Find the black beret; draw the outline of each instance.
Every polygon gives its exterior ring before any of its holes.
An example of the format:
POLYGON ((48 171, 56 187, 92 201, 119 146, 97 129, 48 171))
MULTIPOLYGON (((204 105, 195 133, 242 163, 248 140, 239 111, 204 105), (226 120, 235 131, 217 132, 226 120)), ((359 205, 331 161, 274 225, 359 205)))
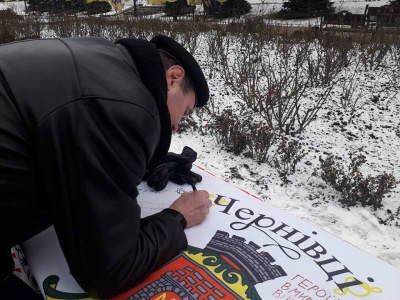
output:
POLYGON ((149 41, 154 44, 156 48, 166 53, 172 57, 177 63, 183 67, 186 73, 189 77, 194 87, 196 95, 196 106, 200 107, 204 106, 207 102, 209 98, 209 90, 207 82, 203 73, 200 67, 194 57, 180 44, 171 38, 164 35, 157 35, 149 41))

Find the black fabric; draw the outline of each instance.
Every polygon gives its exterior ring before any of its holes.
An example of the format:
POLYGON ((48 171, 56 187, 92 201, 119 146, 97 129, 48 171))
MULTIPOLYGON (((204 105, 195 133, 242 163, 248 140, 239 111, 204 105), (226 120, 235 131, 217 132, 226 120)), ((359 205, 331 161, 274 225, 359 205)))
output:
MULTIPOLYGON (((48 227, 52 224, 52 219, 48 210, 44 206, 44 202, 40 200, 40 187, 39 177, 37 171, 37 161, 33 151, 34 141, 32 133, 33 127, 28 123, 28 118, 24 116, 23 108, 18 103, 15 97, 11 86, 13 81, 9 77, 10 85, 6 79, 0 66, 0 180, 0 248, 10 248, 19 243, 37 234, 48 227)), ((0 65, 6 61, 0 59, 0 65)))
MULTIPOLYGON (((133 59, 118 46, 103 38, 71 38, 67 39, 49 39, 24 41, 0 46, 0 71, 4 76, 0 89, 0 244, 8 248, 27 239, 53 223, 71 273, 82 288, 93 298, 106 298, 123 292, 133 287, 187 246, 186 237, 178 220, 172 215, 162 212, 141 219, 139 206, 136 200, 138 193, 137 186, 142 180, 148 163, 156 152, 163 153, 169 145, 168 138, 160 139, 161 132, 170 133, 170 123, 166 132, 160 119, 165 118, 166 106, 164 85, 145 85, 133 61, 138 61, 137 56, 133 59), (25 225, 10 226, 15 221, 25 225)), ((152 69, 153 52, 145 52, 141 58, 145 62, 140 70, 145 73, 164 74, 164 69, 152 69)))
POLYGON ((178 211, 173 209, 168 208, 163 210, 162 211, 162 212, 170 214, 176 218, 180 223, 182 228, 185 229, 187 226, 187 222, 184 216, 178 211))
POLYGON ((194 58, 184 47, 174 40, 164 35, 158 35, 153 37, 150 42, 154 44, 156 48, 161 50, 167 53, 179 63, 185 70, 192 82, 195 90, 196 96, 196 106, 199 107, 205 106, 209 99, 209 90, 207 82, 203 73, 200 67, 197 62, 194 58))
POLYGON ((158 191, 162 190, 165 188, 169 181, 182 185, 183 184, 195 184, 202 181, 202 176, 191 171, 192 164, 197 158, 197 154, 194 150, 187 146, 185 146, 181 154, 177 154, 170 152, 164 157, 157 161, 152 161, 149 165, 146 171, 145 179, 148 185, 158 191))
POLYGON ((170 181, 180 185, 187 184, 194 185, 197 183, 202 181, 202 176, 192 171, 187 170, 183 170, 177 172, 171 176, 170 181))
POLYGON ((5 300, 43 300, 42 296, 38 294, 31 288, 14 274, 12 274, 6 281, 0 284, 0 299, 5 300))
MULTIPOLYGON (((11 276, 12 273, 14 269, 15 265, 14 261, 12 257, 10 251, 4 248, 0 248, 0 285, 11 276)), ((0 298, 0 299, 4 299, 2 298, 0 298)))

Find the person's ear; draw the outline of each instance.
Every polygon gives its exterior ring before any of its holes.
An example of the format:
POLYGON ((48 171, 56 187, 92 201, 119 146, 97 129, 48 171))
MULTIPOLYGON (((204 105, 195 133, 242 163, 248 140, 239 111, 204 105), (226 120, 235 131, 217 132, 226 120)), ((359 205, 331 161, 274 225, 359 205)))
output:
POLYGON ((185 75, 185 71, 184 70, 181 66, 177 65, 173 65, 166 71, 166 75, 168 90, 174 85, 178 83, 179 87, 185 75))

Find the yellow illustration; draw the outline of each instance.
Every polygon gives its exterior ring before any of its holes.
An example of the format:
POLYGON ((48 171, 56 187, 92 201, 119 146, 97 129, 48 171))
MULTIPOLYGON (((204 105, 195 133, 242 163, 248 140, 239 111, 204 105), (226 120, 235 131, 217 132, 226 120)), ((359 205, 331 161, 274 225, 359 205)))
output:
POLYGON ((172 297, 171 299, 171 295, 168 295, 168 292, 165 292, 160 295, 161 296, 156 296, 156 298, 152 298, 151 300, 180 300, 180 298, 177 298, 173 296, 172 297))
POLYGON ((214 256, 209 256, 202 253, 192 254, 185 250, 185 255, 194 261, 205 267, 212 273, 222 282, 223 282, 229 287, 233 290, 245 300, 251 300, 247 297, 246 292, 249 287, 245 284, 243 284, 242 275, 238 272, 233 271, 235 270, 227 270, 222 267, 220 263, 218 263, 218 258, 214 256), (204 261, 208 260, 213 263, 208 264, 204 261), (225 280, 229 277, 229 281, 225 280))
POLYGON ((57 275, 52 275, 48 277, 43 281, 43 287, 46 298, 46 300, 93 300, 95 299, 89 297, 86 293, 76 293, 64 292, 57 290, 57 285, 60 279, 57 275))
MULTIPOLYGON (((350 287, 344 288, 342 292, 339 288, 334 289, 334 292, 336 295, 343 296, 349 293, 356 297, 361 297, 359 298, 367 297, 371 294, 374 293, 379 294, 383 292, 381 288, 377 287, 373 287, 364 281, 362 281, 361 280, 362 284, 357 286, 357 288, 357 289, 361 288, 363 290, 361 291, 356 291, 358 292, 353 291, 350 287)), ((355 277, 347 277, 344 282, 350 282, 355 281, 355 277)), ((352 287, 352 288, 356 288, 356 287, 352 287)))
MULTIPOLYGON (((219 201, 219 205, 228 205, 229 203, 230 202, 226 199, 228 198, 222 197, 219 201)), ((214 201, 217 197, 217 195, 213 194, 209 194, 209 199, 213 201, 213 206, 215 206, 218 204, 214 203, 214 201)))

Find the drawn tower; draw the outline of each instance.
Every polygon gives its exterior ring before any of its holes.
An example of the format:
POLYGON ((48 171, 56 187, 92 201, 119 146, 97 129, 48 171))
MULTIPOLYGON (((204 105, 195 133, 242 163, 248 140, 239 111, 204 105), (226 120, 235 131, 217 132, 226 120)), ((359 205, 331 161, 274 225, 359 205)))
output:
POLYGON ((281 266, 277 265, 271 265, 276 261, 269 253, 265 252, 258 253, 257 251, 261 247, 251 241, 247 244, 245 244, 245 239, 241 237, 234 235, 230 239, 228 233, 223 231, 217 231, 213 238, 208 244, 205 249, 206 250, 217 253, 230 260, 239 267, 241 271, 245 273, 251 281, 253 285, 287 275, 281 266))
POLYGON ((276 261, 268 252, 257 252, 261 248, 253 242, 246 243, 244 238, 234 235, 230 238, 228 233, 223 231, 217 231, 213 237, 204 249, 189 246, 186 250, 153 274, 144 282, 127 292, 111 299, 111 300, 134 299, 147 299, 152 300, 163 299, 167 300, 176 299, 190 300, 195 299, 215 300, 220 299, 261 299, 254 285, 270 280, 287 275, 281 266, 272 264, 276 261))

